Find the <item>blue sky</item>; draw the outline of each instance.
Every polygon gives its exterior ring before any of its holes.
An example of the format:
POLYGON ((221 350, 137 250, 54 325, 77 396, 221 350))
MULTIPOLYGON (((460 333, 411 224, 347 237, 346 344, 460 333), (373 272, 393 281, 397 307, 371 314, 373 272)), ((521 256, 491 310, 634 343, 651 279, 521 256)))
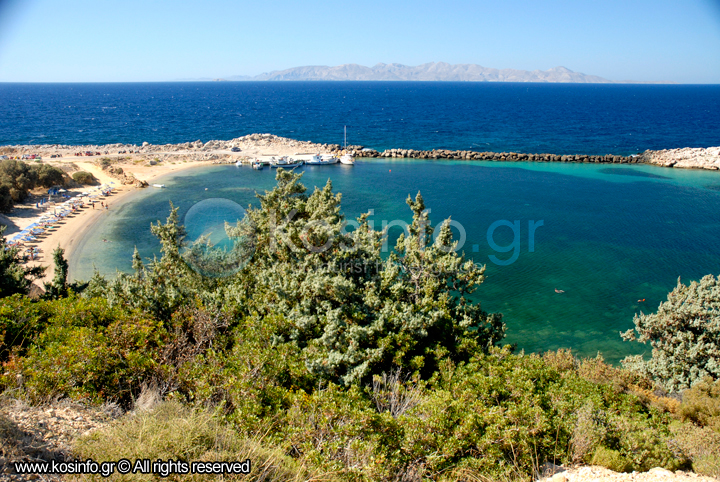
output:
POLYGON ((269 0, 265 1, 189 0, 0 0, 0 81, 38 82, 155 81, 251 75, 303 65, 336 65, 351 63, 371 66, 379 62, 415 65, 435 61, 479 64, 487 67, 532 70, 559 66, 615 80, 672 81, 683 83, 720 83, 720 0, 622 0, 490 0, 411 0, 325 1, 269 0))

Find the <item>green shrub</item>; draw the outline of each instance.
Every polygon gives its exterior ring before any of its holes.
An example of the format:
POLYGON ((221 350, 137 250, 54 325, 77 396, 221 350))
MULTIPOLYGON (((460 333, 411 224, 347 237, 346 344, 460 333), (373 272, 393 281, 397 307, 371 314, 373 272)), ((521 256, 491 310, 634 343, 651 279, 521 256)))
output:
MULTIPOLYGON (((233 481, 237 480, 292 481, 302 481, 312 479, 323 479, 316 474, 309 473, 305 468, 262 440, 245 438, 239 436, 209 411, 195 411, 167 401, 148 412, 129 414, 109 428, 81 438, 75 443, 74 452, 82 459, 90 458, 100 463, 125 458, 133 462, 138 459, 163 460, 173 459, 187 462, 202 461, 225 461, 229 462, 250 460, 252 469, 250 475, 219 475, 215 477, 206 475, 174 474, 164 477, 159 474, 115 474, 112 480, 123 481, 195 481, 216 480, 233 481)), ((89 480, 107 480, 98 475, 90 476, 89 480)))
POLYGON ((641 355, 628 357, 623 360, 623 365, 638 372, 648 374, 669 391, 679 391, 689 387, 709 376, 716 380, 720 378, 720 277, 716 278, 709 275, 687 285, 682 284, 679 279, 676 287, 659 307, 656 313, 636 315, 634 319, 635 329, 621 334, 624 340, 636 340, 643 343, 650 343, 652 347, 652 358, 646 361, 641 355))
POLYGON ((17 333, 5 349, 13 348, 0 380, 3 387, 13 387, 18 378, 23 378, 25 392, 30 399, 39 402, 63 396, 94 401, 112 399, 127 403, 143 382, 156 373, 158 355, 164 332, 162 324, 134 312, 109 307, 103 299, 82 300, 72 296, 65 299, 39 302, 24 306, 14 303, 15 312, 3 306, 0 319, 6 327, 6 333, 17 333))
POLYGON ((601 446, 597 448, 589 462, 592 465, 596 465, 604 467, 617 472, 630 472, 632 465, 626 458, 621 455, 619 451, 606 448, 601 446))
POLYGON ((91 185, 99 183, 92 173, 85 171, 78 171, 72 174, 73 181, 74 180, 80 184, 87 185, 91 185))
POLYGON ((7 362, 11 351, 22 354, 39 332, 44 328, 47 321, 47 314, 43 311, 43 303, 36 303, 27 297, 16 294, 0 301, 0 362, 7 362))
POLYGON ((33 167, 37 174, 37 185, 48 188, 55 186, 61 186, 65 184, 65 175, 62 170, 48 164, 41 164, 33 167))
POLYGON ((11 211, 14 206, 13 199, 11 193, 11 187, 6 184, 0 184, 0 212, 6 213, 11 211))
POLYGON ((6 186, 13 202, 23 201, 27 196, 29 191, 35 187, 37 182, 37 172, 29 165, 24 162, 16 160, 0 160, 0 185, 6 186))
POLYGON ((405 476, 436 480, 449 473, 462 472, 498 479, 519 479, 531 477, 546 460, 557 463, 598 462, 617 468, 642 471, 658 466, 674 470, 688 465, 687 458, 675 450, 665 416, 641 403, 636 397, 580 378, 571 372, 560 372, 549 366, 538 356, 514 355, 507 349, 493 349, 486 355, 478 355, 466 364, 447 363, 430 383, 390 376, 363 390, 354 386, 348 389, 332 384, 315 392, 296 391, 292 406, 283 412, 277 411, 276 439, 288 452, 297 451, 312 464, 329 471, 343 471, 349 480, 391 480, 405 476))

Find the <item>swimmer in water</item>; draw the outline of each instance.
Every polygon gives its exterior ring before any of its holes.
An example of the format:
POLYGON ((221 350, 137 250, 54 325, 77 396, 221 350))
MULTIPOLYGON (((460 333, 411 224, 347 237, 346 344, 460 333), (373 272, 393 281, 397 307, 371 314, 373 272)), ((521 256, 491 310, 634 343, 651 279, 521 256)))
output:
POLYGON ((564 293, 564 290, 561 290, 555 289, 555 292, 558 293, 564 293))

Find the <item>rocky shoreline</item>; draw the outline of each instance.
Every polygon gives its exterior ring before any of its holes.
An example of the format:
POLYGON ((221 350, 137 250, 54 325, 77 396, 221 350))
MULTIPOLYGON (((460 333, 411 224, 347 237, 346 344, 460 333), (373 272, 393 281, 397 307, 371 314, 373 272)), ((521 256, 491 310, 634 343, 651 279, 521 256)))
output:
MULTIPOLYGON (((242 157, 262 155, 284 155, 290 153, 340 153, 342 149, 341 145, 316 143, 285 138, 269 134, 252 134, 227 141, 214 140, 206 142, 198 141, 177 144, 153 145, 145 142, 141 146, 122 144, 76 146, 64 145, 21 145, 0 147, 0 156, 18 157, 36 155, 54 158, 65 158, 104 157, 134 159, 143 158, 152 163, 171 160, 190 161, 211 161, 219 163, 232 162, 242 157)), ((559 162, 605 164, 646 164, 667 167, 695 169, 720 170, 720 147, 671 149, 654 151, 648 150, 640 154, 627 156, 609 154, 605 155, 588 155, 584 154, 566 155, 543 153, 487 152, 464 150, 447 150, 443 149, 421 150, 395 148, 382 151, 353 144, 346 149, 357 158, 394 158, 528 162, 559 162)))

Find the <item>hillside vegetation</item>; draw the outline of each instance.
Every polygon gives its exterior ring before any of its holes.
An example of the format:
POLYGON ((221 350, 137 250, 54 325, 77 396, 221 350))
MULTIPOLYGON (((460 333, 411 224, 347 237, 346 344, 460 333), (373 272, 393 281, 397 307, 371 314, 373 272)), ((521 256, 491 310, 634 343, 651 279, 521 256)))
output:
MULTIPOLYGON (((151 226, 160 243, 162 257, 143 261, 135 251, 132 272, 108 279, 97 274, 88 282, 68 286, 62 250, 56 251, 56 276, 41 300, 26 297, 28 273, 18 264, 16 250, 6 247, 0 263, 3 298, 0 302, 0 385, 7 395, 39 403, 63 397, 99 404, 110 401, 137 410, 109 429, 78 440, 76 456, 99 461, 144 458, 233 461, 251 459, 254 467, 250 480, 530 480, 545 462, 598 464, 620 471, 688 468, 720 477, 720 414, 718 280, 710 277, 686 287, 680 284, 657 313, 635 319, 639 341, 652 343, 651 359, 631 358, 622 369, 597 358, 579 360, 568 350, 538 354, 519 353, 502 343, 506 328, 500 314, 487 313, 469 297, 484 280, 484 268, 456 253, 449 224, 445 222, 434 240, 423 197, 407 198, 414 220, 388 256, 380 256, 384 233, 374 231, 363 215, 348 230, 331 183, 308 194, 299 175, 278 169, 276 188, 259 197, 260 207, 249 209, 247 219, 226 228, 236 245, 223 252, 203 241, 189 246, 173 206, 166 222, 151 226)), ((168 480, 189 479, 172 474, 168 480)))

